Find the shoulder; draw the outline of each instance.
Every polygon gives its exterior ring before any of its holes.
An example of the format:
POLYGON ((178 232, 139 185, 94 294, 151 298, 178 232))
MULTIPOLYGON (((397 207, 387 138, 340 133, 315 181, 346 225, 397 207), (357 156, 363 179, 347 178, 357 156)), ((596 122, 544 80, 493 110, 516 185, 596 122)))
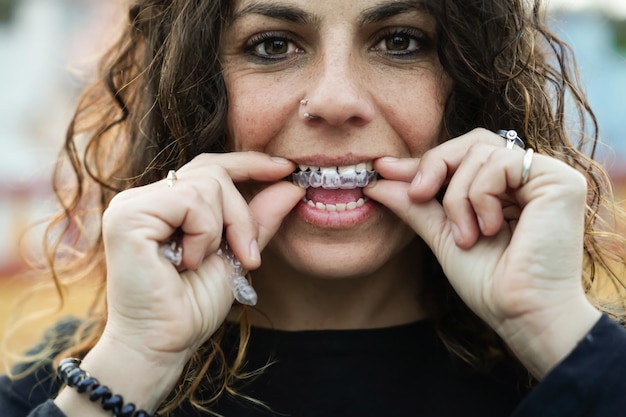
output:
POLYGON ((56 325, 47 330, 41 342, 27 352, 27 357, 32 357, 33 361, 26 361, 15 365, 11 371, 12 376, 4 375, 0 377, 0 410, 3 410, 3 416, 21 416, 26 415, 39 405, 56 396, 60 388, 60 384, 57 380, 55 371, 53 367, 53 357, 69 346, 69 339, 76 331, 81 321, 73 317, 60 320, 56 325))

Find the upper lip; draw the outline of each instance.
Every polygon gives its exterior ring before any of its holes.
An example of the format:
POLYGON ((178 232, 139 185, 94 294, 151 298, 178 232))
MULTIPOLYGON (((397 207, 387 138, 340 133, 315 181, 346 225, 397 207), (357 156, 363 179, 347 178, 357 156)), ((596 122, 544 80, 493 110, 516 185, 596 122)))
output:
POLYGON ((342 166, 357 165, 357 164, 370 162, 380 157, 381 156, 360 156, 351 154, 347 154, 334 157, 330 157, 326 155, 315 155, 292 158, 288 158, 296 164, 299 165, 304 165, 320 167, 327 167, 342 166))

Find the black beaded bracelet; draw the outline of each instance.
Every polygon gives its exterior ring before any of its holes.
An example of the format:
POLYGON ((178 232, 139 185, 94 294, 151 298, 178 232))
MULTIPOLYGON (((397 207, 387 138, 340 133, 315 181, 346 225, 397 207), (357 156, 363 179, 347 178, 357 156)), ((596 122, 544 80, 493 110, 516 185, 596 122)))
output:
POLYGON ((68 358, 61 360, 57 369, 57 374, 60 380, 68 386, 76 388, 79 393, 87 393, 91 402, 100 401, 103 409, 107 411, 111 411, 115 417, 151 417, 150 414, 143 410, 137 410, 135 405, 132 403, 125 404, 122 396, 112 393, 108 387, 100 384, 98 380, 85 371, 80 368, 81 360, 76 358, 68 358))

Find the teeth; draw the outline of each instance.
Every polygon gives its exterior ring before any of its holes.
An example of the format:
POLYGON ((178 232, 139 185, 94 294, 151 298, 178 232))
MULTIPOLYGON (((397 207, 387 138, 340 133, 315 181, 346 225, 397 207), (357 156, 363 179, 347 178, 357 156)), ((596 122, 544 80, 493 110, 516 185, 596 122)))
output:
POLYGON ((356 184, 359 187, 364 187, 368 184, 367 179, 368 179, 367 172, 368 171, 362 170, 357 173, 355 178, 356 184))
POLYGON ((322 171, 322 188, 327 189, 340 189, 340 175, 335 168, 324 168, 322 171))
POLYGON ((378 174, 373 169, 373 164, 370 160, 370 162, 338 167, 317 167, 305 165, 299 165, 300 172, 293 173, 291 177, 293 183, 305 189, 309 187, 317 188, 321 187, 325 189, 353 189, 359 187, 364 187, 376 180, 378 174))
POLYGON ((354 165, 348 165, 350 166, 346 166, 338 167, 337 170, 340 174, 344 174, 350 172, 356 172, 356 166, 354 165))
MULTIPOLYGON (((309 180, 308 182, 310 187, 319 188, 323 184, 322 182, 323 178, 322 173, 318 170, 314 170, 316 171, 309 171, 308 174, 309 180)), ((299 173, 302 175, 300 176, 304 176, 308 173, 307 172, 303 173, 299 173)))
POLYGON ((357 173, 352 169, 347 171, 343 173, 338 174, 340 178, 340 188, 345 189, 352 189, 356 187, 357 185, 356 181, 357 173))
POLYGON ((332 211, 347 211, 355 209, 364 205, 368 201, 368 197, 359 198, 359 200, 355 202, 344 203, 330 204, 326 204, 318 202, 313 202, 312 200, 308 200, 304 196, 303 200, 306 204, 319 210, 332 211))
POLYGON ((300 187, 305 189, 309 187, 310 185, 310 177, 309 175, 305 175, 303 174, 305 173, 301 172, 300 173, 292 174, 292 182, 300 187))

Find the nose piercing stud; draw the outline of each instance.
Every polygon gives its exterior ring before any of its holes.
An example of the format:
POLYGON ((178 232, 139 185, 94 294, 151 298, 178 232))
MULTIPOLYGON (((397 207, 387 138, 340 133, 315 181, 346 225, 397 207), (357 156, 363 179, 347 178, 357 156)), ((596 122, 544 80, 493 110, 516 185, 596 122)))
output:
MULTIPOLYGON (((303 115, 304 118, 308 120, 312 120, 317 118, 319 117, 312 114, 309 112, 304 112, 303 115)), ((308 104, 309 100, 310 99, 305 98, 301 100, 300 101, 300 105, 305 106, 308 104)))

